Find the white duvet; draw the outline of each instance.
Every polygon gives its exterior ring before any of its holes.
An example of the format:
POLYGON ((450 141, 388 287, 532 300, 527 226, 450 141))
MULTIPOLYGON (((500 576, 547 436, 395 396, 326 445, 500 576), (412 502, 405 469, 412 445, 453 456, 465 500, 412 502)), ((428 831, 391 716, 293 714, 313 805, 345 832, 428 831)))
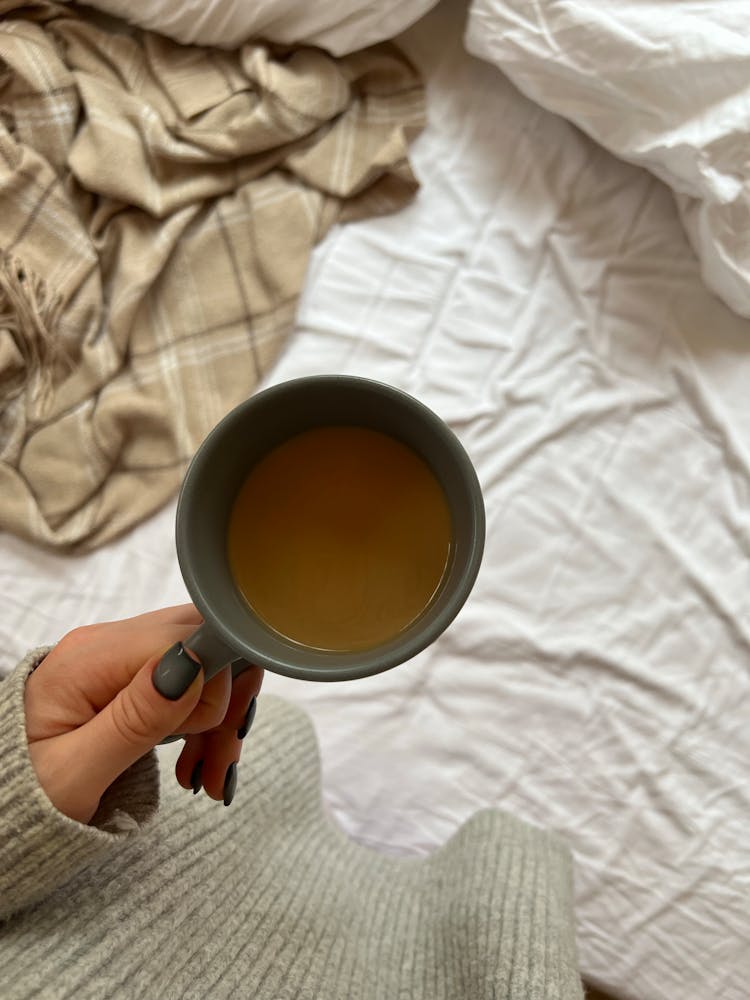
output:
POLYGON ((230 49, 237 48, 250 38, 261 38, 282 44, 309 44, 324 48, 337 55, 348 53, 385 40, 404 30, 435 4, 437 0, 327 0, 315 3, 304 0, 140 0, 135 4, 130 0, 86 0, 88 5, 144 28, 158 32, 184 44, 209 45, 230 49))
MULTIPOLYGON (((464 54, 459 11, 438 9, 406 35, 408 49, 427 74, 430 125, 413 150, 423 188, 415 204, 397 216, 338 229, 316 251, 295 335, 269 382, 320 371, 362 374, 399 385, 432 406, 458 433, 476 464, 486 498, 489 529, 485 559, 474 593, 449 632, 410 664, 369 680, 341 685, 304 684, 268 675, 266 687, 306 706, 314 718, 322 747, 326 799, 346 833, 380 851, 430 852, 476 809, 497 806, 561 832, 575 851, 579 954, 584 975, 619 996, 636 1000, 745 1000, 750 976, 750 399, 750 326, 706 290, 669 190, 647 171, 621 163, 568 124, 523 98, 494 67, 464 54)), ((172 540, 172 505, 112 546, 78 559, 47 554, 8 536, 0 540, 1 658, 6 668, 33 644, 50 641, 75 624, 127 615, 184 598, 172 540)))
POLYGON ((499 66, 521 90, 545 108, 563 115, 621 158, 644 165, 673 189, 683 223, 700 260, 704 282, 740 314, 750 318, 750 3, 746 0, 647 0, 472 0, 466 35, 469 51, 499 66))

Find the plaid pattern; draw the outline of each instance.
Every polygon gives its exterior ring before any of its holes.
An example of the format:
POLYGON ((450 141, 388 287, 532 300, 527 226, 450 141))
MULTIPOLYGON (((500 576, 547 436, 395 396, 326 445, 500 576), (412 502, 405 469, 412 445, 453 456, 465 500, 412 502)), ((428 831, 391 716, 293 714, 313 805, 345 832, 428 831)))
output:
POLYGON ((292 323, 311 248, 335 221, 395 210, 417 187, 407 160, 407 143, 423 124, 423 91, 416 73, 396 49, 384 45, 337 60, 313 48, 282 52, 254 43, 234 52, 180 46, 151 33, 126 30, 57 3, 0 0, 0 519, 0 527, 49 545, 84 549, 103 543, 156 509, 175 492, 187 462, 210 428, 250 392, 270 365, 292 323))

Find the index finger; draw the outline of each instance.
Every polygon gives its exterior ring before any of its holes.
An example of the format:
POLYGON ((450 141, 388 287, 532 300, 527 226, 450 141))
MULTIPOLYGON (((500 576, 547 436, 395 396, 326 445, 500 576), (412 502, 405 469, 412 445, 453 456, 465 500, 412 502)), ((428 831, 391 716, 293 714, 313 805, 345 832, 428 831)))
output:
POLYGON ((179 605, 167 607, 120 620, 103 623, 114 627, 139 628, 162 625, 179 625, 199 627, 204 618, 191 602, 179 605))

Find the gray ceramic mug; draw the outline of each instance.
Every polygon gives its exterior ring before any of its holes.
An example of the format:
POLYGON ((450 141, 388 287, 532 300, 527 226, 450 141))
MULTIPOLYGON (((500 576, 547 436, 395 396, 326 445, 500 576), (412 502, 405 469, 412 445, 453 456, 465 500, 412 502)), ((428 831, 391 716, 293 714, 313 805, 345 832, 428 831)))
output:
POLYGON ((432 411, 404 392, 371 380, 337 375, 308 377, 286 382, 254 395, 231 411, 211 432, 199 448, 187 472, 180 492, 176 520, 176 543, 180 568, 191 598, 205 622, 184 644, 199 656, 207 679, 231 663, 235 675, 251 663, 290 677, 321 681, 348 680, 374 675, 406 661, 433 642, 453 620, 470 593, 481 562, 485 533, 485 516, 481 490, 473 466, 455 435, 432 411), (235 584, 228 564, 227 533, 232 504, 248 472, 265 454, 295 434, 317 426, 355 425, 381 431, 407 444, 426 460, 443 488, 452 517, 452 547, 449 565, 435 597, 422 614, 398 636, 374 648, 355 652, 329 652, 311 648, 284 638, 256 617, 235 584))

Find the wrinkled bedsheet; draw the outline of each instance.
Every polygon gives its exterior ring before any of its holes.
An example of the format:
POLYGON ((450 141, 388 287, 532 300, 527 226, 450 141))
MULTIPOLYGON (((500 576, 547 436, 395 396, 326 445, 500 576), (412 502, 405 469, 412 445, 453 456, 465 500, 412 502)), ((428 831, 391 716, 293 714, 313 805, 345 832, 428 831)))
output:
MULTIPOLYGON (((405 854, 430 852, 475 810, 494 805, 563 833, 575 851, 579 947, 583 975, 619 996, 636 1000, 745 1000, 750 973, 750 784, 750 326, 705 290, 669 191, 647 171, 620 163, 571 126, 524 99, 494 68, 463 53, 458 12, 439 8, 406 35, 407 47, 428 76, 429 127, 413 149, 423 188, 414 204, 398 215, 335 230, 315 252, 294 338, 273 373, 271 382, 313 372, 344 372, 380 378, 414 393, 449 421, 474 459, 485 492, 488 520, 487 552, 474 593, 449 632, 411 663, 378 677, 345 685, 313 685, 267 676, 267 688, 306 706, 319 729, 327 802, 346 833, 375 849, 405 854)), ((77 560, 48 554, 6 535, 0 543, 0 655, 6 668, 32 644, 52 640, 75 624, 118 617, 185 598, 172 546, 173 504, 117 543, 77 560)))

